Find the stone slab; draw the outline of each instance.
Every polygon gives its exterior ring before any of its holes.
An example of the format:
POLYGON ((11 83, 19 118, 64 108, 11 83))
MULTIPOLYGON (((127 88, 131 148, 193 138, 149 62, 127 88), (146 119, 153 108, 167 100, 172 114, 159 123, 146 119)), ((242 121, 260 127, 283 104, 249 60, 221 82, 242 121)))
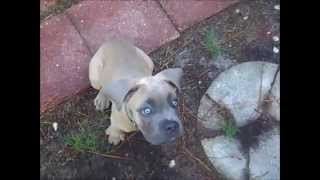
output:
POLYGON ((43 112, 49 108, 61 102, 66 98, 71 96, 83 89, 89 87, 88 70, 89 61, 91 56, 89 51, 84 42, 68 18, 64 15, 59 15, 51 18, 44 22, 40 26, 40 80, 40 89, 41 93, 40 98, 41 105, 40 106, 40 111, 43 112))
POLYGON ((239 1, 237 0, 200 0, 202 1, 196 0, 189 0, 185 1, 177 0, 159 0, 160 3, 166 12, 173 21, 178 29, 180 31, 184 30, 194 24, 206 18, 216 14, 224 9, 229 6, 239 1))
POLYGON ((101 44, 110 38, 119 37, 132 41, 140 48, 148 53, 156 49, 165 43, 175 39, 180 35, 156 1, 144 1, 140 0, 134 1, 93 1, 83 1, 76 5, 75 5, 68 10, 68 14, 81 34, 88 43, 92 53, 97 51, 101 44))

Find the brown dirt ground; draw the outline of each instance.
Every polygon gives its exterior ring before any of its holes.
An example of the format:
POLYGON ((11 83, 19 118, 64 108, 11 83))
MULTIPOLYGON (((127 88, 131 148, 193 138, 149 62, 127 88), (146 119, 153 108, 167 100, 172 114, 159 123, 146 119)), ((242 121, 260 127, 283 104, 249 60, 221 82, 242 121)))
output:
MULTIPOLYGON (((211 179, 222 179, 218 174, 205 156, 199 138, 205 130, 197 123, 196 115, 200 100, 211 82, 222 70, 216 67, 211 63, 216 59, 212 59, 202 45, 203 39, 203 29, 210 27, 216 32, 224 56, 239 62, 258 60, 279 63, 279 54, 274 54, 272 49, 275 44, 279 47, 280 43, 272 42, 272 35, 279 35, 279 11, 273 9, 275 4, 279 4, 278 0, 265 1, 261 0, 254 1, 243 1, 225 10, 214 17, 209 18, 182 33, 180 38, 164 46, 150 55, 155 62, 156 72, 169 67, 177 66, 177 62, 183 62, 184 75, 182 87, 183 91, 183 98, 181 110, 186 134, 175 143, 158 146, 149 145, 140 133, 131 134, 129 140, 116 147, 109 147, 103 132, 109 124, 108 117, 109 112, 99 113, 94 110, 93 100, 97 92, 91 89, 79 95, 64 103, 51 112, 41 115, 40 124, 40 169, 41 179, 110 179, 114 178, 119 179, 196 179, 202 180, 211 179), (99 140, 99 155, 86 152, 79 152, 67 146, 64 140, 66 136, 78 132, 83 127, 95 132, 99 140), (100 154, 111 154, 131 159, 127 160, 104 157, 100 154), (59 125, 57 132, 53 131, 51 123, 56 121, 59 125), (177 165, 173 168, 168 167, 169 163, 173 158, 177 165), (235 13, 235 9, 240 9, 240 14, 235 13), (248 13, 248 20, 242 19, 248 13), (270 31, 270 36, 266 33, 270 31)), ((246 142, 250 144, 247 134, 257 134, 256 130, 264 125, 258 124, 238 135, 246 142)))

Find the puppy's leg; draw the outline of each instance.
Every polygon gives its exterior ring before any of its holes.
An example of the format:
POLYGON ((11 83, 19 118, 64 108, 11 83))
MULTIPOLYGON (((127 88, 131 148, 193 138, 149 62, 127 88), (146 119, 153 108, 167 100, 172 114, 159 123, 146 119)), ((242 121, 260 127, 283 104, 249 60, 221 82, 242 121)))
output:
POLYGON ((102 90, 100 90, 94 101, 94 106, 95 104, 96 110, 104 111, 103 110, 109 107, 111 102, 110 101, 103 93, 102 90))
POLYGON ((106 129, 105 133, 109 136, 108 138, 108 142, 111 144, 115 145, 119 144, 119 142, 124 140, 125 138, 125 133, 118 128, 114 126, 112 126, 112 124, 106 129))

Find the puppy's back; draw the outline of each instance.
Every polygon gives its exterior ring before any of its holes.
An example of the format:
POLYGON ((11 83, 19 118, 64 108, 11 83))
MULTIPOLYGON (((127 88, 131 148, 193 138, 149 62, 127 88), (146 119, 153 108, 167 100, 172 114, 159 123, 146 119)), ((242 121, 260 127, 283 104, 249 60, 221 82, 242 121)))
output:
POLYGON ((112 39, 102 45, 98 50, 91 60, 89 66, 89 76, 90 82, 92 87, 96 89, 101 89, 103 85, 113 80, 127 78, 143 77, 144 76, 151 75, 153 70, 153 62, 143 51, 136 47, 130 42, 119 39, 112 39))

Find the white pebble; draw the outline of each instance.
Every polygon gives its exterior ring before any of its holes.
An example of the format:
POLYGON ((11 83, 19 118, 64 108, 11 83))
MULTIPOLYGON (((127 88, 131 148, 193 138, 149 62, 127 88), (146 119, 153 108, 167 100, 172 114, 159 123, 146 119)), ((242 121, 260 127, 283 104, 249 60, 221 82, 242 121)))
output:
POLYGON ((56 122, 55 122, 52 124, 54 131, 57 131, 58 127, 58 123, 56 122))
POLYGON ((269 31, 268 30, 267 35, 270 35, 272 33, 269 31))
POLYGON ((169 164, 169 167, 172 168, 176 165, 175 162, 175 160, 171 160, 169 164))
POLYGON ((279 41, 279 37, 278 36, 274 36, 272 37, 273 41, 278 42, 279 41))
POLYGON ((199 86, 201 83, 202 85, 202 81, 198 81, 199 86))
POLYGON ((59 67, 61 65, 57 64, 56 63, 56 67, 59 67))
POLYGON ((235 12, 238 14, 240 13, 240 10, 238 9, 237 8, 235 12))
POLYGON ((244 16, 243 19, 243 20, 247 20, 248 18, 248 16, 244 16))
POLYGON ((279 53, 280 50, 278 49, 280 48, 274 47, 273 46, 273 51, 275 54, 279 53))
POLYGON ((84 23, 84 20, 80 20, 80 23, 84 23))
POLYGON ((276 5, 275 4, 274 9, 279 10, 280 10, 280 5, 276 5))

